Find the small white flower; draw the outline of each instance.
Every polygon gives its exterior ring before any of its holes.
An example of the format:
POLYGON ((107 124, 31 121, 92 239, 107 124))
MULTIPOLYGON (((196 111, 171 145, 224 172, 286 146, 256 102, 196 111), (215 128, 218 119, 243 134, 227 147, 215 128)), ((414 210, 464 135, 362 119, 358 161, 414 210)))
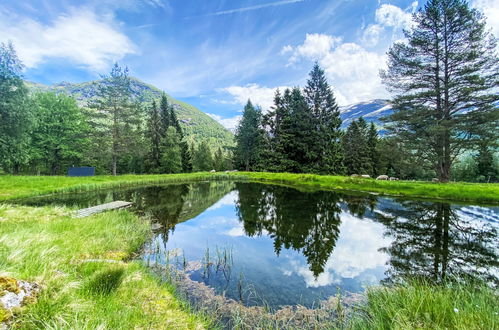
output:
POLYGON ((460 311, 456 308, 454 308, 454 312, 457 313, 460 311))

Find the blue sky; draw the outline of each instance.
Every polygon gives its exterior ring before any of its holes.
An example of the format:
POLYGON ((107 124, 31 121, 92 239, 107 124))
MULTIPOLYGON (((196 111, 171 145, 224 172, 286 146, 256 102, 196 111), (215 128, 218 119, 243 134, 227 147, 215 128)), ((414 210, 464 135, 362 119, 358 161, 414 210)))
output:
MULTIPOLYGON (((164 90, 175 97, 191 103, 229 127, 233 127, 240 115, 243 104, 249 97, 265 110, 270 105, 275 88, 304 84, 314 61, 318 61, 324 69, 341 105, 345 105, 389 96, 379 80, 378 73, 386 63, 386 51, 393 42, 402 38, 402 29, 410 26, 411 13, 425 1, 409 0, 141 0, 91 0, 87 1, 65 0, 35 0, 31 1, 3 0, 0 4, 0 41, 12 40, 26 67, 25 76, 28 80, 49 84, 62 81, 79 82, 95 79, 108 72, 111 64, 116 61, 129 67, 133 75, 164 90)), ((482 9, 489 18, 489 25, 499 36, 499 0, 471 0, 472 5, 482 9)))

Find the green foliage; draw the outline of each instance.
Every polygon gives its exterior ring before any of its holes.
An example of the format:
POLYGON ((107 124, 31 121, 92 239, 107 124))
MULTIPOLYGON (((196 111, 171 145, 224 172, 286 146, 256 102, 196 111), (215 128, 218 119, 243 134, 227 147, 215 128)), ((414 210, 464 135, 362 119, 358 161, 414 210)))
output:
POLYGON ((343 137, 343 151, 345 155, 344 160, 344 164, 348 175, 349 174, 371 174, 373 165, 368 144, 368 135, 367 124, 363 117, 361 117, 357 120, 352 121, 343 137))
POLYGON ((476 157, 477 173, 479 176, 478 180, 486 182, 497 182, 499 178, 499 166, 498 162, 494 159, 494 155, 486 143, 480 143, 478 153, 476 157))
POLYGON ((454 160, 463 150, 476 148, 478 142, 486 136, 491 142, 497 140, 499 117, 497 106, 499 96, 497 92, 499 64, 494 37, 487 31, 483 14, 471 8, 466 0, 430 0, 414 17, 414 26, 406 32, 407 43, 399 42, 394 44, 388 54, 388 70, 382 73, 383 81, 396 96, 392 101, 394 112, 387 120, 390 134, 397 136, 408 150, 413 150, 416 156, 432 166, 440 180, 444 182, 450 180, 450 169, 454 160))
POLYGON ((173 126, 169 126, 167 130, 162 145, 161 149, 162 153, 161 164, 161 173, 178 173, 182 171, 182 158, 180 144, 180 136, 177 131, 173 126))
POLYGON ((262 119, 260 125, 265 131, 259 164, 260 169, 271 171, 331 173, 343 173, 343 167, 342 161, 343 157, 340 142, 341 133, 340 129, 341 121, 339 114, 339 109, 331 89, 327 81, 323 70, 316 64, 311 72, 310 77, 303 92, 297 87, 285 90, 282 96, 279 90, 275 94, 273 107, 262 119))
POLYGON ((12 43, 7 44, 1 43, 0 46, 0 165, 6 172, 13 173, 18 173, 23 165, 27 164, 30 156, 29 151, 30 137, 29 132, 33 125, 32 105, 28 97, 28 91, 21 78, 21 73, 23 66, 17 56, 12 43))
POLYGON ((259 161, 262 145, 262 131, 260 126, 261 124, 261 111, 259 108, 255 108, 249 100, 244 109, 243 116, 241 121, 238 126, 235 138, 236 140, 236 146, 234 154, 236 166, 239 168, 247 170, 256 170, 259 161))
POLYGON ((99 84, 97 90, 98 98, 90 106, 98 111, 93 114, 103 119, 100 123, 100 141, 101 153, 108 154, 111 161, 110 167, 114 176, 118 173, 118 164, 125 156, 132 157, 142 150, 139 141, 140 132, 139 128, 141 123, 139 117, 140 108, 139 104, 132 99, 132 92, 130 80, 127 68, 123 69, 116 63, 113 67, 109 75, 105 77, 99 84))
MULTIPOLYGON (((226 129, 220 124, 203 112, 191 105, 175 99, 153 86, 145 83, 134 77, 130 77, 131 99, 143 105, 150 105, 154 99, 160 106, 162 97, 165 94, 169 106, 173 107, 175 113, 178 118, 184 132, 185 139, 189 145, 194 143, 197 144, 204 139, 212 149, 219 146, 226 147, 232 147, 234 144, 234 135, 226 129)), ((101 80, 87 82, 74 84, 72 83, 64 83, 48 86, 26 82, 25 83, 31 91, 53 91, 57 93, 65 93, 74 97, 82 107, 92 103, 100 97, 99 88, 101 80)), ((148 115, 146 110, 139 115, 144 118, 148 115)), ((144 106, 145 109, 149 108, 144 106)))
POLYGON ((310 109, 315 127, 310 133, 314 132, 317 136, 311 147, 315 149, 312 154, 317 157, 315 163, 315 172, 321 173, 340 174, 343 172, 342 162, 341 141, 341 130, 340 132, 341 122, 339 108, 335 98, 325 76, 324 70, 316 63, 310 73, 310 77, 304 90, 306 101, 310 109))
POLYGON ((85 120, 85 117, 73 98, 62 94, 56 95, 54 92, 36 93, 33 98, 36 106, 36 126, 32 134, 31 159, 32 166, 39 172, 52 175, 64 173, 67 167, 75 165, 80 165, 86 148, 88 143, 87 133, 89 128, 85 120))
POLYGON ((213 157, 210 149, 207 143, 204 141, 193 151, 193 161, 192 159, 193 167, 193 172, 206 171, 211 171, 214 166, 213 157))
POLYGON ((149 151, 147 157, 147 169, 149 173, 157 173, 161 165, 161 154, 162 132, 162 121, 158 109, 157 104, 153 100, 149 116, 146 134, 149 141, 148 147, 149 151))

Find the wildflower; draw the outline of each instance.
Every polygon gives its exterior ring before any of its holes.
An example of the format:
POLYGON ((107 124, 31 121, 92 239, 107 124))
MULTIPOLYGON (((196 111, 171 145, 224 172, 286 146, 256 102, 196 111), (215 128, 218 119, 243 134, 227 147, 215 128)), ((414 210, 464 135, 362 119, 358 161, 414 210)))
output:
POLYGON ((459 312, 459 309, 455 308, 454 307, 454 312, 457 313, 459 312))

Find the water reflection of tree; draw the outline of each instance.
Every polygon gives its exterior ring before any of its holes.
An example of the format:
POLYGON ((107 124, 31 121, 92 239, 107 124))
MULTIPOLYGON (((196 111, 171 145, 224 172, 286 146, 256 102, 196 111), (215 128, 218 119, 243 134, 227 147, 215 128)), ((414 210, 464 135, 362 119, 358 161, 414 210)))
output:
POLYGON ((311 271, 316 277, 324 271, 324 267, 335 246, 339 234, 340 216, 341 209, 339 205, 340 198, 337 194, 330 192, 302 192, 292 189, 278 186, 238 183, 236 187, 239 193, 239 199, 237 203, 238 216, 244 227, 246 234, 250 236, 260 235, 267 232, 274 241, 275 252, 279 254, 282 248, 293 249, 301 252, 306 257, 311 271))
POLYGON ((142 210, 156 223, 161 225, 161 235, 163 241, 166 245, 170 232, 173 233, 176 224, 190 219, 195 217, 219 200, 233 189, 234 184, 230 182, 202 182, 202 183, 159 186, 147 187, 140 191, 135 191, 136 196, 133 199, 138 210, 142 210))
POLYGON ((468 276, 489 280, 496 280, 490 268, 498 266, 495 242, 497 235, 496 229, 486 222, 478 226, 476 219, 465 217, 459 217, 459 213, 447 203, 436 203, 409 201, 401 202, 402 208, 394 208, 383 209, 384 215, 378 214, 377 219, 387 227, 387 235, 394 238, 393 244, 383 250, 390 255, 390 263, 392 267, 387 273, 388 277, 387 281, 392 281, 404 277, 423 277, 439 281, 451 276, 461 277, 468 276))

